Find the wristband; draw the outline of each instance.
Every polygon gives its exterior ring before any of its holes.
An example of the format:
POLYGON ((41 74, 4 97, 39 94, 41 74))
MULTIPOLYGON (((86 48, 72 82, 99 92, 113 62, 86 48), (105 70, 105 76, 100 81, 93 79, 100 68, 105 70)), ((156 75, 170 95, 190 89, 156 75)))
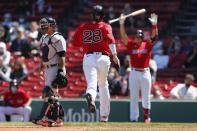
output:
POLYGON ((112 43, 108 45, 110 46, 109 47, 113 55, 116 54, 117 54, 116 47, 116 45, 112 43))

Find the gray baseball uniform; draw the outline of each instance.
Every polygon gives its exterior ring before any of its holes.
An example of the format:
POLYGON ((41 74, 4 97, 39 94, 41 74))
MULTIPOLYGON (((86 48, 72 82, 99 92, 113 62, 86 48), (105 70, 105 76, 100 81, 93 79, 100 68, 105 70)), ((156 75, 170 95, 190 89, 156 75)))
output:
MULTIPOLYGON (((45 69, 45 76, 44 74, 45 80, 45 86, 47 86, 51 87, 51 84, 53 80, 54 80, 57 74, 58 68, 59 58, 60 60, 59 54, 58 56, 57 52, 66 51, 66 42, 64 38, 60 33, 56 32, 54 32, 53 35, 49 36, 46 34, 41 37, 40 41, 41 45, 40 45, 42 53, 42 57, 43 63, 46 68, 45 69)), ((64 73, 66 73, 66 69, 64 67, 64 73)))

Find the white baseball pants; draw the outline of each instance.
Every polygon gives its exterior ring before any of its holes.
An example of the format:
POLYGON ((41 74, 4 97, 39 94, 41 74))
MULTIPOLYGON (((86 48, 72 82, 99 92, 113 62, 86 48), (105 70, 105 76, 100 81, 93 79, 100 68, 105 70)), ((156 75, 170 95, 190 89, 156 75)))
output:
POLYGON ((0 109, 0 122, 5 122, 6 120, 5 114, 6 115, 18 114, 23 115, 24 119, 24 122, 28 122, 30 118, 31 112, 32 110, 30 106, 20 107, 15 107, 5 106, 1 106, 0 109))
POLYGON ((129 76, 129 80, 130 96, 130 120, 133 121, 138 121, 139 113, 139 107, 138 105, 139 93, 141 89, 142 103, 142 107, 148 109, 152 108, 151 107, 150 97, 151 89, 151 77, 150 70, 148 69, 144 71, 137 71, 133 69, 132 69, 129 76))
POLYGON ((110 96, 108 87, 108 85, 109 87, 107 78, 111 62, 109 56, 104 55, 100 54, 102 53, 96 52, 92 54, 88 54, 84 55, 83 62, 83 69, 87 83, 87 88, 86 93, 88 93, 92 95, 93 100, 95 100, 97 95, 97 81, 98 83, 100 100, 100 113, 101 119, 103 115, 105 118, 104 122, 105 120, 107 122, 110 111, 110 96))

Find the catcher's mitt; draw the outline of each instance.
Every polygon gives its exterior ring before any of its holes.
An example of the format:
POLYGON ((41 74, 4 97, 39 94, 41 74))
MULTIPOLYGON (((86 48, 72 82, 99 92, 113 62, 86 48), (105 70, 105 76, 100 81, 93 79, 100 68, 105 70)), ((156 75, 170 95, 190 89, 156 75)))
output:
POLYGON ((67 77, 63 74, 63 72, 59 73, 58 73, 56 77, 52 83, 52 87, 55 88, 62 88, 66 86, 67 86, 68 81, 67 77))

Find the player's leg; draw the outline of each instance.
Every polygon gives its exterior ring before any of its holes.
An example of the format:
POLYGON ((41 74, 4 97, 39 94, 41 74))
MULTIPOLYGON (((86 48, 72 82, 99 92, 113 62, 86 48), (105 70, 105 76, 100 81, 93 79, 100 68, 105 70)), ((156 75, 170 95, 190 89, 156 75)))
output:
POLYGON ((43 90, 42 93, 42 98, 44 101, 41 109, 40 114, 37 119, 32 121, 33 123, 47 126, 48 122, 46 119, 42 119, 47 117, 45 115, 47 110, 47 109, 49 106, 48 98, 51 96, 54 96, 56 90, 52 90, 51 86, 50 88, 52 82, 55 78, 57 73, 58 68, 56 67, 51 67, 53 68, 49 68, 45 70, 45 85, 46 85, 43 90))
POLYGON ((95 65, 95 58, 94 54, 87 54, 89 55, 85 55, 83 61, 83 69, 87 83, 87 86, 86 93, 92 94, 91 95, 93 99, 94 100, 95 100, 97 93, 97 71, 95 65))
POLYGON ((146 72, 142 73, 141 80, 141 86, 142 100, 142 104, 144 116, 144 122, 149 122, 151 121, 149 115, 150 115, 151 103, 150 97, 151 89, 151 76, 149 71, 144 71, 146 72))
POLYGON ((98 84, 99 88, 100 104, 100 120, 101 122, 105 122, 109 120, 108 119, 110 111, 110 99, 109 86, 107 78, 111 62, 110 63, 110 58, 107 56, 103 55, 101 56, 97 59, 98 75, 98 84))
POLYGON ((7 115, 11 115, 15 113, 17 113, 16 110, 18 108, 10 106, 6 106, 4 113, 7 115))
POLYGON ((44 101, 39 115, 35 120, 32 120, 33 123, 36 124, 44 126, 48 126, 49 122, 48 124, 48 119, 46 115, 46 113, 50 106, 50 103, 48 102, 48 98, 53 95, 53 93, 49 86, 45 86, 42 92, 42 97, 44 101))
POLYGON ((0 109, 0 122, 5 122, 6 120, 5 114, 6 116, 8 109, 7 111, 7 107, 1 106, 0 109))
POLYGON ((44 101, 43 105, 40 112, 39 118, 43 118, 44 114, 46 110, 49 105, 48 101, 48 97, 53 95, 53 92, 50 88, 50 87, 52 80, 56 79, 55 78, 55 75, 57 73, 57 69, 56 67, 54 71, 54 68, 53 71, 50 67, 49 69, 46 69, 45 72, 44 76, 45 78, 45 85, 46 85, 43 90, 42 93, 42 98, 44 101), (53 74, 54 72, 55 74, 53 74))
POLYGON ((58 87, 57 89, 52 87, 52 83, 53 81, 56 77, 58 69, 58 67, 52 67, 47 70, 47 74, 46 75, 48 76, 46 81, 46 85, 50 85, 49 88, 50 92, 47 97, 47 102, 51 105, 47 107, 49 108, 45 111, 45 116, 47 116, 50 121, 49 121, 49 125, 47 126, 62 126, 63 124, 64 116, 60 116, 59 113, 59 104, 60 106, 59 100, 58 87))
POLYGON ((129 77, 129 81, 130 97, 130 121, 135 122, 137 122, 139 117, 139 105, 138 107, 139 103, 138 105, 139 93, 139 82, 138 75, 139 75, 137 71, 133 70, 130 73, 129 77))
POLYGON ((23 116, 23 120, 24 122, 28 122, 30 119, 31 112, 32 110, 30 106, 26 106, 24 107, 18 107, 16 108, 12 107, 8 107, 9 110, 13 110, 12 111, 11 115, 12 114, 14 113, 15 115, 15 113, 23 116))
POLYGON ((28 122, 30 119, 31 112, 32 110, 30 106, 26 106, 24 107, 23 108, 23 112, 22 112, 24 116, 24 122, 28 122))
POLYGON ((48 126, 53 127, 61 126, 63 125, 64 117, 64 110, 62 106, 60 104, 58 100, 58 97, 52 96, 51 96, 48 101, 50 105, 46 113, 48 115, 45 115, 49 118, 48 121, 48 126))
POLYGON ((95 112, 96 110, 95 102, 94 102, 96 98, 97 92, 97 71, 95 65, 95 58, 94 54, 87 54, 89 55, 84 55, 83 64, 83 69, 85 76, 87 84, 87 87, 85 96, 87 101, 89 111, 91 112, 95 112))

